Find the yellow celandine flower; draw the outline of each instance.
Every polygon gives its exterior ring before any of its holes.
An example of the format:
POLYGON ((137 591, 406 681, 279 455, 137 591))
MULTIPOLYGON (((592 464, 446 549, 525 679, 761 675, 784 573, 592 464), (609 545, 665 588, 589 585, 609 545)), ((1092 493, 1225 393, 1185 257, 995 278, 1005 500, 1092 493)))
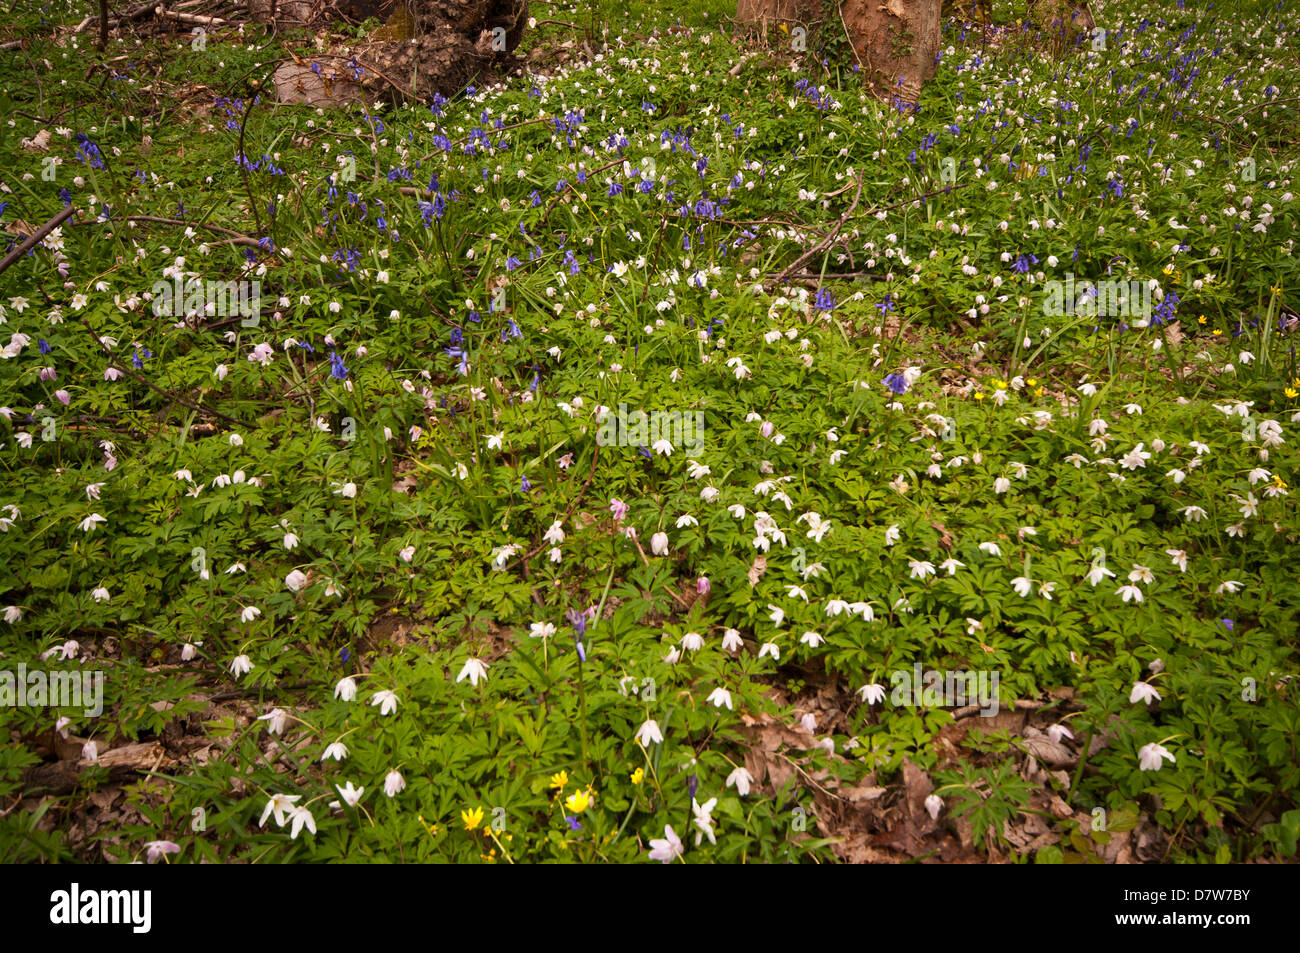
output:
POLYGON ((644 768, 638 767, 632 774, 630 780, 635 785, 641 784, 644 778, 645 773, 644 768))
POLYGON ((568 810, 572 811, 575 815, 584 812, 591 804, 593 799, 593 795, 589 787, 584 790, 580 790, 569 796, 565 801, 565 805, 568 810))
POLYGON ((1293 399, 1300 396, 1300 391, 1293 387, 1288 386, 1284 390, 1284 394, 1289 398, 1293 399))
POLYGON ((568 781, 567 771, 562 770, 550 777, 550 787, 560 791, 567 785, 568 781))
POLYGON ((1285 489, 1289 486, 1278 474, 1274 474, 1273 481, 1274 485, 1281 489, 1285 489))
POLYGON ((1221 336, 1223 332, 1222 331, 1221 329, 1216 329, 1212 332, 1214 336, 1221 336))
POLYGON ((461 816, 465 826, 465 830, 472 831, 476 829, 481 825, 484 818, 484 812, 482 807, 478 806, 470 811, 461 811, 461 816))
POLYGON ((975 392, 974 399, 978 401, 982 401, 986 396, 981 392, 975 392))
POLYGON ((1206 324, 1207 318, 1203 315, 1197 318, 1198 324, 1202 325, 1206 324))

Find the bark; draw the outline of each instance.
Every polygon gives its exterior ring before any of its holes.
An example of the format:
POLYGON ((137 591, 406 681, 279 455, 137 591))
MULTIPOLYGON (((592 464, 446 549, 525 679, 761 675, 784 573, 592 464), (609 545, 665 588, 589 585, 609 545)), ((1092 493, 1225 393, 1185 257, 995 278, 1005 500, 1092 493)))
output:
MULTIPOLYGON (((508 66, 527 26, 529 0, 311 0, 277 0, 276 19, 308 17, 308 22, 336 20, 355 24, 372 18, 385 20, 384 25, 357 42, 329 45, 328 56, 285 62, 273 77, 281 101, 323 104, 397 96, 427 101, 436 93, 448 97, 467 85, 487 80, 508 66)), ((254 13, 268 19, 272 0, 249 0, 254 13)))
POLYGON ((821 30, 843 31, 849 37, 857 64, 877 94, 891 101, 916 102, 923 84, 935 74, 939 40, 941 0, 841 0, 832 20, 827 20, 822 3, 817 0, 738 0, 737 19, 740 23, 760 28, 767 37, 770 25, 778 24, 810 26, 820 21, 821 30))

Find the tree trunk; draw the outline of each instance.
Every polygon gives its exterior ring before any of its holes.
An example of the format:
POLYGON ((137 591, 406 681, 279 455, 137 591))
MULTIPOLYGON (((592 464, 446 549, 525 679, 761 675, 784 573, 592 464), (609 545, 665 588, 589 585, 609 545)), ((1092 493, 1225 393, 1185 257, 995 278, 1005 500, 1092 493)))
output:
POLYGON ((923 84, 934 75, 939 44, 941 0, 843 0, 828 7, 835 12, 830 20, 825 19, 825 6, 817 0, 738 0, 737 19, 740 23, 759 26, 767 37, 770 25, 803 26, 805 31, 820 20, 820 29, 846 33, 851 42, 855 61, 879 96, 891 101, 916 102, 923 84))

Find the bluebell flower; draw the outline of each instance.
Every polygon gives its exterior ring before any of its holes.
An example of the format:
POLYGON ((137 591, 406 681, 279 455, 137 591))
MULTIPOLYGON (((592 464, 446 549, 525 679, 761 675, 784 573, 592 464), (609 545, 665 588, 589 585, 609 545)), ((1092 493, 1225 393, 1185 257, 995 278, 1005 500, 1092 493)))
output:
POLYGON ((330 353, 331 373, 331 377, 337 380, 346 380, 348 375, 348 371, 341 357, 339 357, 335 351, 331 349, 330 353))
POLYGON ((904 377, 897 373, 891 373, 884 378, 884 383, 890 391, 897 395, 903 395, 908 389, 908 385, 904 377))

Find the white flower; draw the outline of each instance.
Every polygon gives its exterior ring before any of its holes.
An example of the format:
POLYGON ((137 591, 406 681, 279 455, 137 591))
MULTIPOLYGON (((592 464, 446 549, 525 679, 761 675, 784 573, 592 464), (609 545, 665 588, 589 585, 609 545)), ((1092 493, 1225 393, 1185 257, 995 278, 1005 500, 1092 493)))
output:
POLYGON ((288 716, 286 712, 279 708, 274 708, 271 712, 262 716, 259 716, 257 720, 263 720, 268 722, 268 729, 271 734, 282 734, 288 722, 288 716))
POLYGON ((1122 598, 1125 603, 1134 600, 1139 603, 1144 602, 1144 596, 1141 590, 1136 586, 1131 584, 1118 587, 1116 591, 1122 598))
POLYGON ((1094 588, 1106 577, 1115 578, 1115 573, 1102 565, 1093 565, 1085 578, 1094 588))
POLYGON ((1171 563, 1185 573, 1187 566, 1187 555, 1185 551, 1176 549, 1168 549, 1164 552, 1171 557, 1171 563))
POLYGON ((275 820, 278 827, 283 827, 285 822, 285 812, 294 810, 294 803, 301 799, 301 795, 288 795, 279 793, 271 796, 266 805, 259 821, 259 826, 264 826, 268 818, 274 815, 275 820))
POLYGON ((355 680, 350 675, 339 680, 335 686, 334 697, 345 702, 350 702, 355 699, 357 692, 357 686, 355 680))
POLYGON ((392 770, 386 775, 384 783, 384 790, 386 795, 390 798, 394 797, 406 788, 406 783, 403 776, 396 770, 392 770))
POLYGON ((336 495, 340 495, 346 498, 356 498, 357 489, 356 484, 350 481, 340 486, 334 491, 336 495))
POLYGON ((1150 743, 1139 749, 1139 766, 1141 771, 1158 771, 1162 767, 1163 759, 1168 759, 1170 763, 1176 763, 1176 759, 1167 749, 1156 743, 1150 743))
POLYGON ((648 719, 637 731, 634 737, 636 741, 644 747, 648 747, 651 743, 663 743, 663 737, 659 727, 654 719, 648 719))
POLYGON ((487 680, 487 664, 476 658, 469 658, 458 675, 456 680, 457 684, 467 678, 471 681, 472 686, 477 687, 479 680, 487 680))
POLYGON ((734 769, 728 776, 726 780, 726 787, 735 787, 739 795, 743 797, 749 793, 753 779, 752 775, 742 766, 734 769))
POLYGON ((871 684, 862 686, 857 692, 863 701, 870 705, 882 703, 886 696, 884 687, 878 684, 871 684))
POLYGON ((1140 701, 1144 702, 1149 706, 1152 701, 1161 701, 1161 696, 1155 688, 1147 682, 1137 681, 1133 685, 1130 695, 1130 703, 1136 704, 1140 701))
POLYGON ((92 598, 97 602, 109 601, 111 597, 108 589, 101 586, 92 591, 92 598))
POLYGON ((283 538, 283 544, 286 550, 293 550, 298 546, 300 539, 294 532, 287 532, 283 538))
POLYGON ((653 534, 650 541, 652 554, 656 556, 664 556, 668 551, 668 539, 667 534, 661 531, 653 534))
POLYGON ((350 780, 345 786, 336 785, 336 789, 339 793, 343 800, 350 807, 356 807, 359 802, 364 791, 364 788, 355 788, 350 780))
POLYGON ((1010 480, 1004 477, 1000 477, 994 480, 994 494, 1004 494, 1009 490, 1011 485, 1010 480))
POLYGON ((235 657, 232 661, 230 666, 230 670, 233 676, 237 678, 251 671, 254 666, 247 654, 235 657))
POLYGON ((546 639, 554 635, 556 631, 555 625, 548 622, 533 622, 530 627, 530 637, 546 639))
POLYGON ((285 576, 285 584, 288 589, 293 592, 299 592, 307 583, 307 576, 299 570, 295 569, 285 576))
POLYGON ((697 847, 706 835, 711 843, 716 845, 716 839, 713 827, 714 823, 711 814, 717 803, 717 797, 709 799, 702 806, 692 799, 692 809, 694 816, 693 822, 698 829, 695 842, 697 847))
POLYGON ((1154 581, 1154 576, 1149 568, 1138 564, 1134 564, 1128 576, 1129 581, 1134 583, 1141 582, 1150 584, 1154 581))
POLYGON ((487 436, 487 445, 488 449, 501 449, 504 433, 491 434, 487 436))
POLYGON ((1028 596, 1032 588, 1032 580, 1025 576, 1021 576, 1012 580, 1012 584, 1015 591, 1023 598, 1028 596))
POLYGON ((935 568, 933 564, 927 561, 917 561, 909 559, 908 564, 911 571, 910 574, 911 578, 921 579, 935 575, 935 568))
POLYGON ((242 609, 240 616, 241 621, 247 623, 254 621, 261 613, 260 608, 253 606, 247 606, 242 609))
POLYGON ((1234 594, 1242 588, 1242 583, 1234 580, 1229 580, 1220 584, 1215 590, 1215 594, 1222 594, 1226 592, 1230 594, 1234 594))
POLYGON ((1188 522, 1196 522, 1203 521, 1207 516, 1207 512, 1202 508, 1194 505, 1185 507, 1180 511, 1188 522))
POLYGON ((389 715, 396 711, 398 704, 398 699, 395 693, 390 690, 383 690, 373 693, 370 702, 370 706, 380 706, 381 715, 389 715))
POLYGON ((772 642, 766 642, 760 648, 758 655, 759 660, 770 655, 774 661, 779 661, 780 653, 779 646, 772 642))
POLYGON ((345 744, 341 741, 336 741, 325 748, 320 760, 322 761, 333 759, 337 761, 341 761, 348 756, 349 752, 345 744))
POLYGON ((951 557, 940 564, 940 568, 946 571, 949 576, 954 576, 958 568, 964 568, 965 564, 954 558, 951 557))
POLYGON ((809 645, 812 648, 817 648, 826 641, 819 633, 810 630, 803 633, 800 639, 800 643, 809 645))
POLYGON ((107 522, 106 518, 97 513, 92 513, 82 521, 79 525, 82 531, 88 533, 94 529, 98 525, 107 522))
POLYGON ((716 687, 708 697, 708 703, 720 708, 726 707, 730 711, 733 707, 733 701, 731 693, 727 690, 721 687, 716 687))
POLYGON ((683 844, 671 826, 666 825, 664 831, 665 835, 664 839, 654 839, 650 841, 651 850, 648 857, 666 864, 683 855, 683 844))
POLYGON ((898 524, 893 524, 885 529, 885 542, 887 546, 893 546, 901 539, 901 535, 898 524))
POLYGON ((773 604, 769 603, 766 607, 770 610, 769 618, 775 626, 779 627, 783 622, 785 613, 783 609, 773 604))
POLYGON ((736 652, 740 651, 743 646, 743 641, 738 630, 731 628, 727 628, 724 632, 722 643, 723 651, 736 652))
POLYGON ((978 547, 981 551, 993 556, 1001 556, 1002 552, 997 544, 993 542, 982 542, 978 547))
POLYGON ((400 550, 398 554, 400 559, 404 562, 409 564, 412 560, 416 552, 416 548, 414 545, 410 545, 400 550))
POLYGON ((563 542, 566 537, 560 520, 555 520, 548 528, 544 535, 544 541, 552 545, 557 545, 563 542))
POLYGON ((930 815, 932 819, 936 819, 943 808, 943 800, 937 794, 930 794, 925 798, 924 805, 925 809, 930 815))

